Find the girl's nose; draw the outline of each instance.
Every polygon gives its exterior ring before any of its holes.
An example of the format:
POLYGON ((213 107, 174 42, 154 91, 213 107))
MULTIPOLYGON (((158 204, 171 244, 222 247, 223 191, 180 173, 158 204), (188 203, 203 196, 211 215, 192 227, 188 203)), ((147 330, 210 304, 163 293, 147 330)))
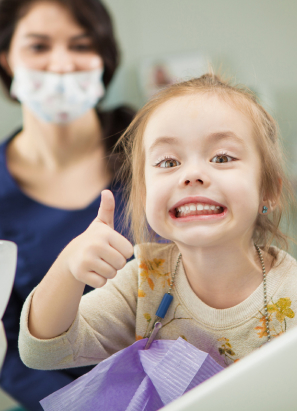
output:
POLYGON ((201 179, 197 179, 193 181, 194 180, 187 180, 189 179, 185 180, 185 185, 187 185, 191 186, 195 184, 196 183, 203 185, 204 183, 205 182, 201 179))
POLYGON ((194 166, 187 170, 186 171, 185 173, 181 178, 180 182, 182 186, 193 186, 197 185, 198 186, 207 186, 211 183, 209 177, 205 171, 197 168, 194 166))

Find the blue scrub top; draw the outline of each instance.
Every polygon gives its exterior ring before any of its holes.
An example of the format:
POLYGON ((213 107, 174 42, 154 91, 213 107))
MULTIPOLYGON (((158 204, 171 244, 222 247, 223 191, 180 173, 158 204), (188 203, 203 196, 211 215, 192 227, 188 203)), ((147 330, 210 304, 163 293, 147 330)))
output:
MULTIPOLYGON (((48 395, 64 386, 91 369, 93 367, 86 367, 57 371, 40 371, 27 368, 22 362, 19 356, 17 344, 19 329, 19 319, 23 303, 30 292, 42 279, 58 255, 69 242, 84 231, 96 217, 100 203, 100 196, 84 209, 74 210, 68 210, 51 207, 40 203, 32 199, 22 192, 17 184, 8 171, 6 161, 6 149, 9 142, 16 134, 0 145, 0 239, 15 241, 18 247, 18 257, 16 277, 11 297, 6 311, 3 320, 8 342, 8 349, 0 377, 0 384, 3 389, 29 410, 36 411, 42 410, 39 401, 48 395)), ((114 194, 116 203, 115 220, 115 229, 125 235, 123 231, 123 192, 120 184, 114 184, 108 187, 114 194)), ((86 287, 86 293, 92 288, 86 287)))

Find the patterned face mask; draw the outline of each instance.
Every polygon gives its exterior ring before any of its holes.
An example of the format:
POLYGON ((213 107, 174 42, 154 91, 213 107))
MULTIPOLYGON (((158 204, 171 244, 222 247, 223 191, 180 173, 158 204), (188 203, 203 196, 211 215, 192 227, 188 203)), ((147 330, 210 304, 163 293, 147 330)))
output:
POLYGON ((96 105, 99 99, 103 97, 104 93, 104 86, 102 81, 103 69, 101 68, 89 71, 84 71, 62 74, 58 74, 46 71, 41 71, 33 70, 22 67, 18 67, 15 71, 10 91, 11 96, 16 98, 30 109, 37 117, 46 122, 58 124, 66 124, 78 118, 96 105))

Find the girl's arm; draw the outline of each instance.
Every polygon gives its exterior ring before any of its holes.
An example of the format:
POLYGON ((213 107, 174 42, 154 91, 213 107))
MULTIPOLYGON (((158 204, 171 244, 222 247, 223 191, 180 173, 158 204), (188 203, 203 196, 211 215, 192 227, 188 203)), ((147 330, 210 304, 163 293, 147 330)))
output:
POLYGON ((20 357, 27 367, 43 370, 69 368, 96 364, 135 342, 137 301, 138 293, 138 281, 139 263, 138 259, 132 259, 123 269, 119 271, 114 279, 108 281, 104 287, 98 288, 82 296, 78 312, 74 321, 66 332, 54 338, 48 339, 37 339, 29 332, 28 321, 31 302, 34 291, 28 296, 23 307, 20 324, 19 345, 20 357))
POLYGON ((35 291, 32 300, 29 316, 29 332, 38 339, 50 339, 62 334, 69 329, 76 316, 85 285, 97 288, 104 286, 108 279, 115 277, 117 271, 125 266, 127 258, 133 256, 133 248, 130 242, 113 229, 113 219, 115 205, 113 195, 106 189, 103 193, 98 215, 85 232, 69 243, 59 256, 35 291))

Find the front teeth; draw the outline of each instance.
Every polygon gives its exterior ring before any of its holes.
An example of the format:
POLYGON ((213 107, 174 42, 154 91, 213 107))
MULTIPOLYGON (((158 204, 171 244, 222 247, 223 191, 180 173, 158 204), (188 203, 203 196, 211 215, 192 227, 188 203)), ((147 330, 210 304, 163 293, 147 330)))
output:
POLYGON ((211 211, 209 210, 213 211, 222 209, 222 207, 213 205, 207 204, 192 203, 192 204, 181 206, 176 209, 178 213, 185 213, 193 211, 204 211, 202 210, 211 211))

